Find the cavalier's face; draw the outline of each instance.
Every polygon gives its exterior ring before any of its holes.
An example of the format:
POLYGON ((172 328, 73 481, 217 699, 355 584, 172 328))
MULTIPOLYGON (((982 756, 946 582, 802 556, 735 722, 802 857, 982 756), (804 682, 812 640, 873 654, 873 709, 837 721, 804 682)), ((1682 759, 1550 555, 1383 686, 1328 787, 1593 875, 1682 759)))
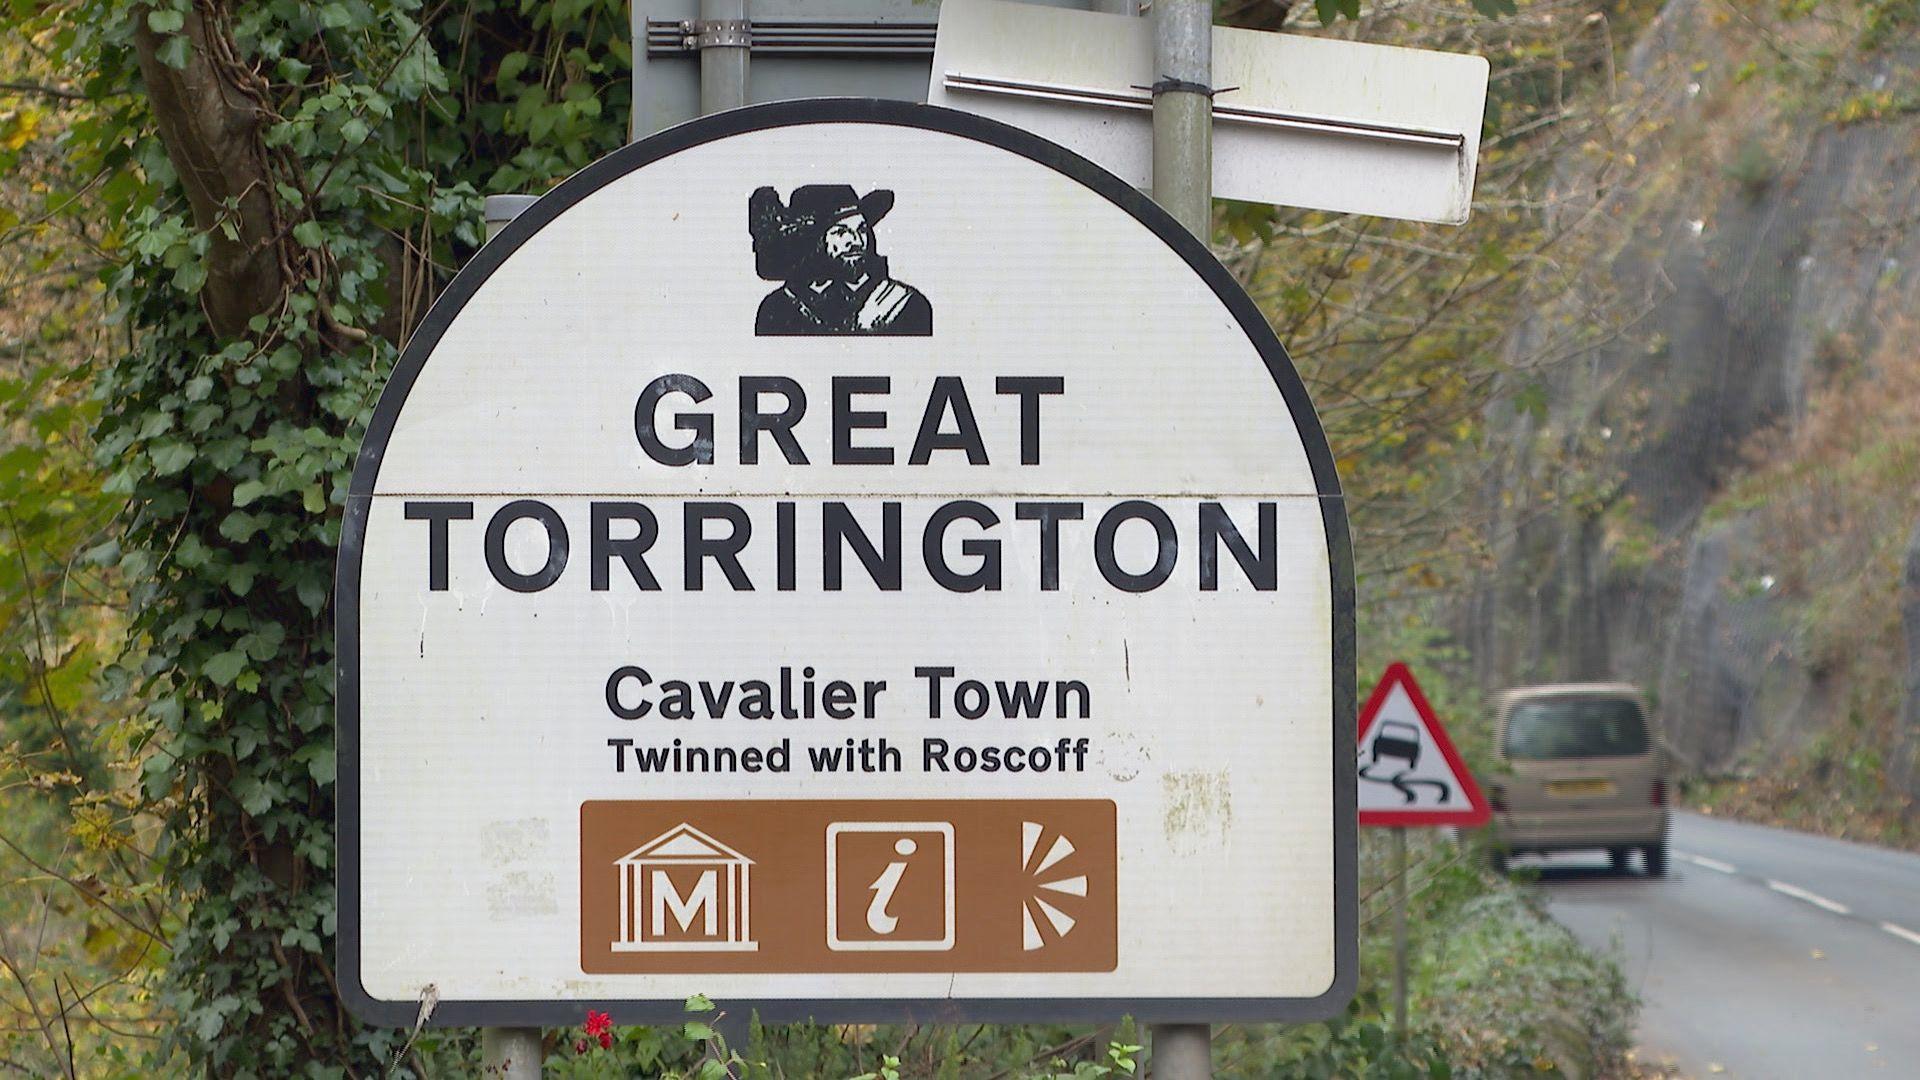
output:
POLYGON ((863 215, 856 213, 833 222, 826 231, 824 245, 827 256, 837 265, 851 272, 860 273, 873 247, 872 232, 863 215))

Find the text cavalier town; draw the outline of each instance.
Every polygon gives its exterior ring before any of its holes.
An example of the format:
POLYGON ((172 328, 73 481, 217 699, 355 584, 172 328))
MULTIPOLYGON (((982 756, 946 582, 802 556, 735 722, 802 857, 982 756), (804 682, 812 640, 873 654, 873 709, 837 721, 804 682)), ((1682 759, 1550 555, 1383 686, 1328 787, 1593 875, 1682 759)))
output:
MULTIPOLYGON (((592 593, 623 591, 902 592, 929 585, 956 595, 1024 587, 1050 593, 1073 588, 1147 594, 1168 586, 1274 592, 1279 578, 1277 504, 1272 500, 1240 499, 1235 513, 1222 500, 1192 497, 1118 498, 1016 497, 976 498, 655 496, 632 498, 509 498, 477 523, 474 499, 405 497, 404 519, 419 523, 428 591, 465 590, 488 582, 456 580, 455 545, 477 544, 490 582, 520 594, 581 587, 592 593), (1063 553, 1092 562, 1064 568, 1063 553)), ((916 434, 904 449, 890 444, 892 383, 887 375, 835 376, 828 382, 829 414, 821 430, 808 428, 806 387, 785 376, 742 376, 737 382, 738 441, 730 456, 742 467, 777 458, 788 465, 897 466, 912 468, 948 458, 986 467, 999 455, 1029 467, 1042 462, 1044 403, 1067 393, 1063 376, 1002 376, 984 393, 960 377, 936 377, 912 421, 916 434), (1017 443, 991 447, 976 417, 976 401, 1017 414, 1017 443)), ((874 719, 888 680, 817 678, 814 667, 781 667, 772 678, 680 679, 636 663, 618 666, 605 681, 605 706, 620 721, 874 719)), ((796 742, 792 736, 742 746, 637 736, 606 739, 617 773, 902 772, 909 758, 883 735, 796 742)), ((977 677, 946 665, 913 666, 929 719, 1025 720, 1069 726, 1092 716, 1092 693, 1084 680, 977 677)), ((651 380, 634 408, 633 433, 650 461, 675 469, 714 465, 718 449, 712 387, 692 374, 675 373, 651 380)), ((1043 737, 980 745, 931 736, 921 740, 914 764, 925 773, 1085 773, 1091 739, 1049 732, 1043 737)))

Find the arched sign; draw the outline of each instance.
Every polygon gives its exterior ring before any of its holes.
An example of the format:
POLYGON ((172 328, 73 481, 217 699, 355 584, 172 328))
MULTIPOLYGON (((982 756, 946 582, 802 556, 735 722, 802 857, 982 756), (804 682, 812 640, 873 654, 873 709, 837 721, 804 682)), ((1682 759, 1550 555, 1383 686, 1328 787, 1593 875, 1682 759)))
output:
POLYGON ((1351 996, 1355 975, 1352 581, 1343 503, 1322 431, 1289 360, 1255 306, 1204 247, 1134 190, 1075 156, 1018 130, 954 111, 878 101, 828 100, 757 106, 678 127, 610 155, 544 196, 463 269, 408 347, 376 411, 354 475, 339 564, 341 989, 363 1018, 410 1025, 430 984, 441 1023, 573 1024, 589 1003, 628 1023, 675 1019, 691 993, 769 1020, 1281 1019, 1331 1015, 1351 996))

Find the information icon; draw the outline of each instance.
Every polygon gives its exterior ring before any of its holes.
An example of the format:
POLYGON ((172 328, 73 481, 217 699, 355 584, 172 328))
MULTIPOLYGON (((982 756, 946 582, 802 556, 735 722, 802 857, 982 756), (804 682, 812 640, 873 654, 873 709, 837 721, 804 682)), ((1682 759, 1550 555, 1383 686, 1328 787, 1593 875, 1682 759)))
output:
POLYGON ((954 826, 949 822, 841 822, 829 823, 826 832, 826 915, 828 948, 837 951, 949 951, 955 940, 955 877, 954 826))

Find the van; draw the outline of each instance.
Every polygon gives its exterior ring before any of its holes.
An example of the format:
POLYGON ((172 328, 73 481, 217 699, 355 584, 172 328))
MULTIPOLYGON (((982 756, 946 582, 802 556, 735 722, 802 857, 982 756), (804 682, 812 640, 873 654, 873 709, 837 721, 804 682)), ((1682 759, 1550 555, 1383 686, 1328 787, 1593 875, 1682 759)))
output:
POLYGON ((1492 786, 1491 858, 1496 869, 1504 870, 1508 855, 1588 849, 1606 850, 1615 872, 1626 872, 1631 851, 1640 850, 1648 876, 1664 877, 1668 867, 1668 758, 1662 735, 1639 690, 1628 684, 1594 683, 1525 687, 1505 691, 1497 698, 1496 753, 1504 772, 1492 786))

